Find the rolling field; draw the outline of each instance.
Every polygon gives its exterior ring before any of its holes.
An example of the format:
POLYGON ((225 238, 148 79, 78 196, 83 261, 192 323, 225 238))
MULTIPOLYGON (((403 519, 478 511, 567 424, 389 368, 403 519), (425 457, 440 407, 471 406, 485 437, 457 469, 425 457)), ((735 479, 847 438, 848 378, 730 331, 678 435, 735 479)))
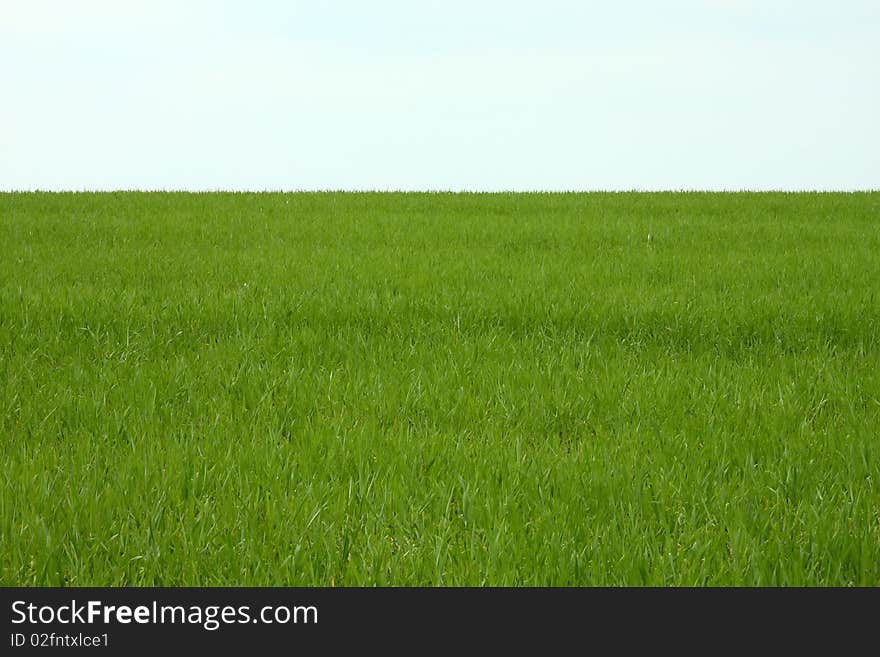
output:
POLYGON ((181 193, 25 194, 0 194, 0 585, 880 585, 880 194, 185 194, 181 193))

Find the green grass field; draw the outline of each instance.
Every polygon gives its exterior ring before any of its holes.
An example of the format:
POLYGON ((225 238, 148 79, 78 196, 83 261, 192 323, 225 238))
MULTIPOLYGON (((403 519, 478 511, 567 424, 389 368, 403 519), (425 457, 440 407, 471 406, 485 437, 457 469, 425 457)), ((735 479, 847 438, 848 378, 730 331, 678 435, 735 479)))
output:
POLYGON ((880 585, 880 194, 184 194, 180 193, 26 194, 0 194, 0 585, 880 585))

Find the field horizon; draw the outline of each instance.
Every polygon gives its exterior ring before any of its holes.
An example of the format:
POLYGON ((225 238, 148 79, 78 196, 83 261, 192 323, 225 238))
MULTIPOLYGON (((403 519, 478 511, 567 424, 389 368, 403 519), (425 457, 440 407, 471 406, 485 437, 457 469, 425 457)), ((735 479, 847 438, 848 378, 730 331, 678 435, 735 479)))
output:
POLYGON ((220 192, 214 191, 0 192, 0 456, 5 464, 0 502, 0 586, 563 586, 623 585, 878 586, 880 575, 880 191, 462 192, 220 192))
POLYGON ((111 195, 126 194, 175 195, 325 195, 329 194, 344 195, 401 195, 522 196, 544 195, 548 196, 581 195, 749 195, 843 195, 880 194, 880 188, 729 188, 722 189, 700 188, 563 189, 520 189, 384 188, 328 188, 324 189, 310 188, 267 188, 263 189, 249 188, 158 188, 105 188, 57 189, 40 188, 24 189, 0 189, 0 195, 87 195, 92 194, 111 195))

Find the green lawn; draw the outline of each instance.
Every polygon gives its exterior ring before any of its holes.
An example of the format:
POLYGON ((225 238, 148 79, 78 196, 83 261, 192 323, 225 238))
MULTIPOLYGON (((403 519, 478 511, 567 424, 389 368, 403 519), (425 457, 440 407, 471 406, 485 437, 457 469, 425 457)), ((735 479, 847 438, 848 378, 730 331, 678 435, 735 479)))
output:
POLYGON ((235 194, 115 193, 111 194, 0 194, 0 585, 880 585, 880 194, 235 194))

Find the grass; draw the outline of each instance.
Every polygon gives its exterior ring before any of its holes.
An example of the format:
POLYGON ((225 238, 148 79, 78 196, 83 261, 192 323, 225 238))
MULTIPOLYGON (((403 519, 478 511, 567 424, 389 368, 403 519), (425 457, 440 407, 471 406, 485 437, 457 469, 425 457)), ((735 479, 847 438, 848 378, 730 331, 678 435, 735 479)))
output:
POLYGON ((0 585, 880 585, 880 194, 187 194, 177 193, 0 194, 0 585))

